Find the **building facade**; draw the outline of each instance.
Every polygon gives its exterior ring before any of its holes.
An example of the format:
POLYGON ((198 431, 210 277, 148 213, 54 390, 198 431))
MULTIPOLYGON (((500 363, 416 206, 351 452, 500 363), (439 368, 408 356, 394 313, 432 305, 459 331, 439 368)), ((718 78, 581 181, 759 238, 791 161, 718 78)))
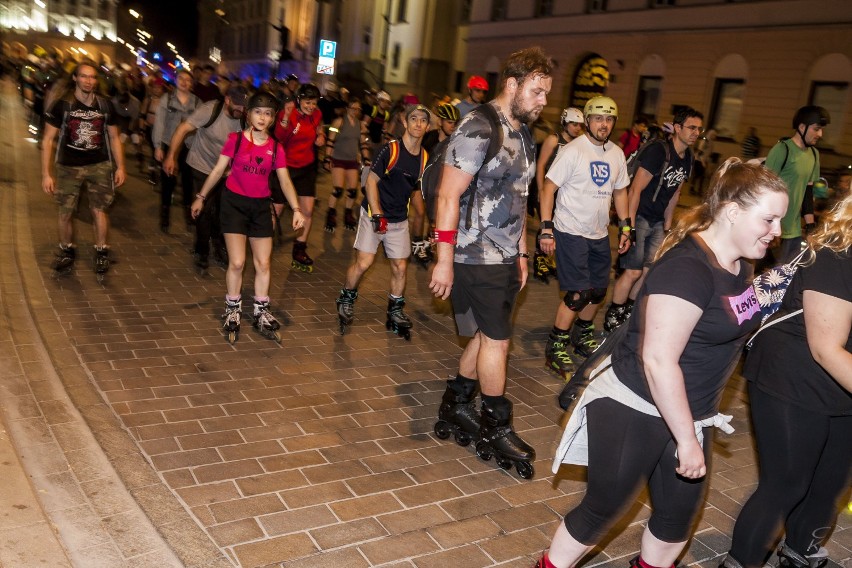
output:
POLYGON ((26 53, 41 48, 49 53, 54 52, 64 57, 75 59, 84 57, 111 62, 120 50, 117 46, 117 18, 118 0, 6 0, 0 3, 0 31, 3 37, 4 50, 26 53))
POLYGON ((467 44, 467 68, 482 69, 487 78, 496 80, 503 60, 515 50, 538 44, 559 62, 545 116, 554 120, 564 106, 581 105, 593 94, 604 93, 614 98, 620 107, 618 129, 629 128, 632 118, 641 113, 662 121, 670 120, 677 105, 689 105, 705 113, 705 125, 718 131, 716 147, 721 158, 739 154, 741 142, 750 127, 755 127, 763 143, 762 156, 779 138, 792 135, 791 119, 797 107, 816 103, 829 109, 833 120, 820 144, 823 164, 830 168, 852 161, 852 117, 850 95, 852 76, 852 5, 846 0, 511 0, 472 0, 467 44))

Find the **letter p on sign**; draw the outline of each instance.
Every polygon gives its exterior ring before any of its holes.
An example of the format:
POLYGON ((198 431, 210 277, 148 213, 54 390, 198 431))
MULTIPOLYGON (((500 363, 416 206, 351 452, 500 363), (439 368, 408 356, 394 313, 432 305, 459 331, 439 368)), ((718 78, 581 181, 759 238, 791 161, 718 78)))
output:
POLYGON ((320 51, 319 55, 323 57, 336 58, 336 42, 328 40, 320 40, 320 51))

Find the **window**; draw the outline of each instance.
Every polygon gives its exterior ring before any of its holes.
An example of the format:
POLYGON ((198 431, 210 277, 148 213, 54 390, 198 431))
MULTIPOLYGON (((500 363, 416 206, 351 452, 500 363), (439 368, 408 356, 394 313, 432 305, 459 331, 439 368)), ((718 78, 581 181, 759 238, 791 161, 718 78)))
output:
POLYGON ((505 20, 507 17, 508 4, 508 0, 492 0, 491 11, 491 21, 496 21, 505 20))
POLYGON ((642 115, 656 121, 661 91, 662 77, 656 76, 644 76, 639 78, 639 85, 636 103, 636 115, 642 115))
POLYGON ((401 51, 401 43, 395 43, 393 47, 392 60, 392 69, 398 69, 400 65, 401 51))
POLYGON ((473 0, 462 0, 461 5, 461 12, 460 19, 461 23, 466 24, 470 22, 470 20, 472 9, 472 4, 473 0))
POLYGON ((840 126, 848 96, 849 84, 844 82, 814 82, 811 86, 811 91, 808 104, 824 107, 832 118, 834 124, 824 129, 822 138, 818 144, 819 147, 834 148, 840 141, 842 131, 840 126))
POLYGON ((664 7, 675 6, 676 2, 675 0, 650 0, 650 8, 664 7))
POLYGON ((607 8, 606 5, 608 0, 587 0, 587 12, 590 13, 605 12, 607 8))
POLYGON ((536 0, 535 10, 534 17, 547 17, 553 15, 553 0, 536 0))
POLYGON ((407 0, 398 0, 396 23, 407 23, 407 0))
POLYGON ((742 79, 728 79, 716 78, 712 105, 708 123, 711 128, 715 129, 719 138, 733 139, 738 130, 743 103, 746 82, 742 79))
POLYGON ((453 92, 462 92, 464 83, 464 71, 456 71, 455 78, 454 87, 453 92))

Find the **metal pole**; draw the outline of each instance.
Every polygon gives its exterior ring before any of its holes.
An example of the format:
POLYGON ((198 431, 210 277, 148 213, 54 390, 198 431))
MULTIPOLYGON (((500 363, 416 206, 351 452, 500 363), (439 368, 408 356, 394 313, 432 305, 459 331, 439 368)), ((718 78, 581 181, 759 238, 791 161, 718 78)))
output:
POLYGON ((387 65, 388 49, 390 29, 390 20, 391 16, 392 0, 387 0, 385 13, 383 17, 385 24, 383 43, 382 47, 381 70, 379 80, 379 86, 382 91, 385 87, 385 80, 387 65))

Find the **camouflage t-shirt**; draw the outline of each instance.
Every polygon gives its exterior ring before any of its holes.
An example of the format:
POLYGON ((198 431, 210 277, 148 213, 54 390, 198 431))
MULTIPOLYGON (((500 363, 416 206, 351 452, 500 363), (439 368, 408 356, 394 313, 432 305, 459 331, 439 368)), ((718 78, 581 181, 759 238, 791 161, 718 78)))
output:
POLYGON ((525 219, 529 184, 535 173, 535 150, 533 138, 526 124, 517 130, 513 128, 503 114, 497 110, 503 130, 503 145, 497 155, 485 165, 483 163, 492 133, 488 119, 480 113, 472 112, 464 117, 451 137, 443 162, 473 176, 479 173, 471 187, 460 197, 459 229, 454 261, 463 264, 510 264, 516 260, 525 219), (470 194, 474 190, 472 205, 470 194))

